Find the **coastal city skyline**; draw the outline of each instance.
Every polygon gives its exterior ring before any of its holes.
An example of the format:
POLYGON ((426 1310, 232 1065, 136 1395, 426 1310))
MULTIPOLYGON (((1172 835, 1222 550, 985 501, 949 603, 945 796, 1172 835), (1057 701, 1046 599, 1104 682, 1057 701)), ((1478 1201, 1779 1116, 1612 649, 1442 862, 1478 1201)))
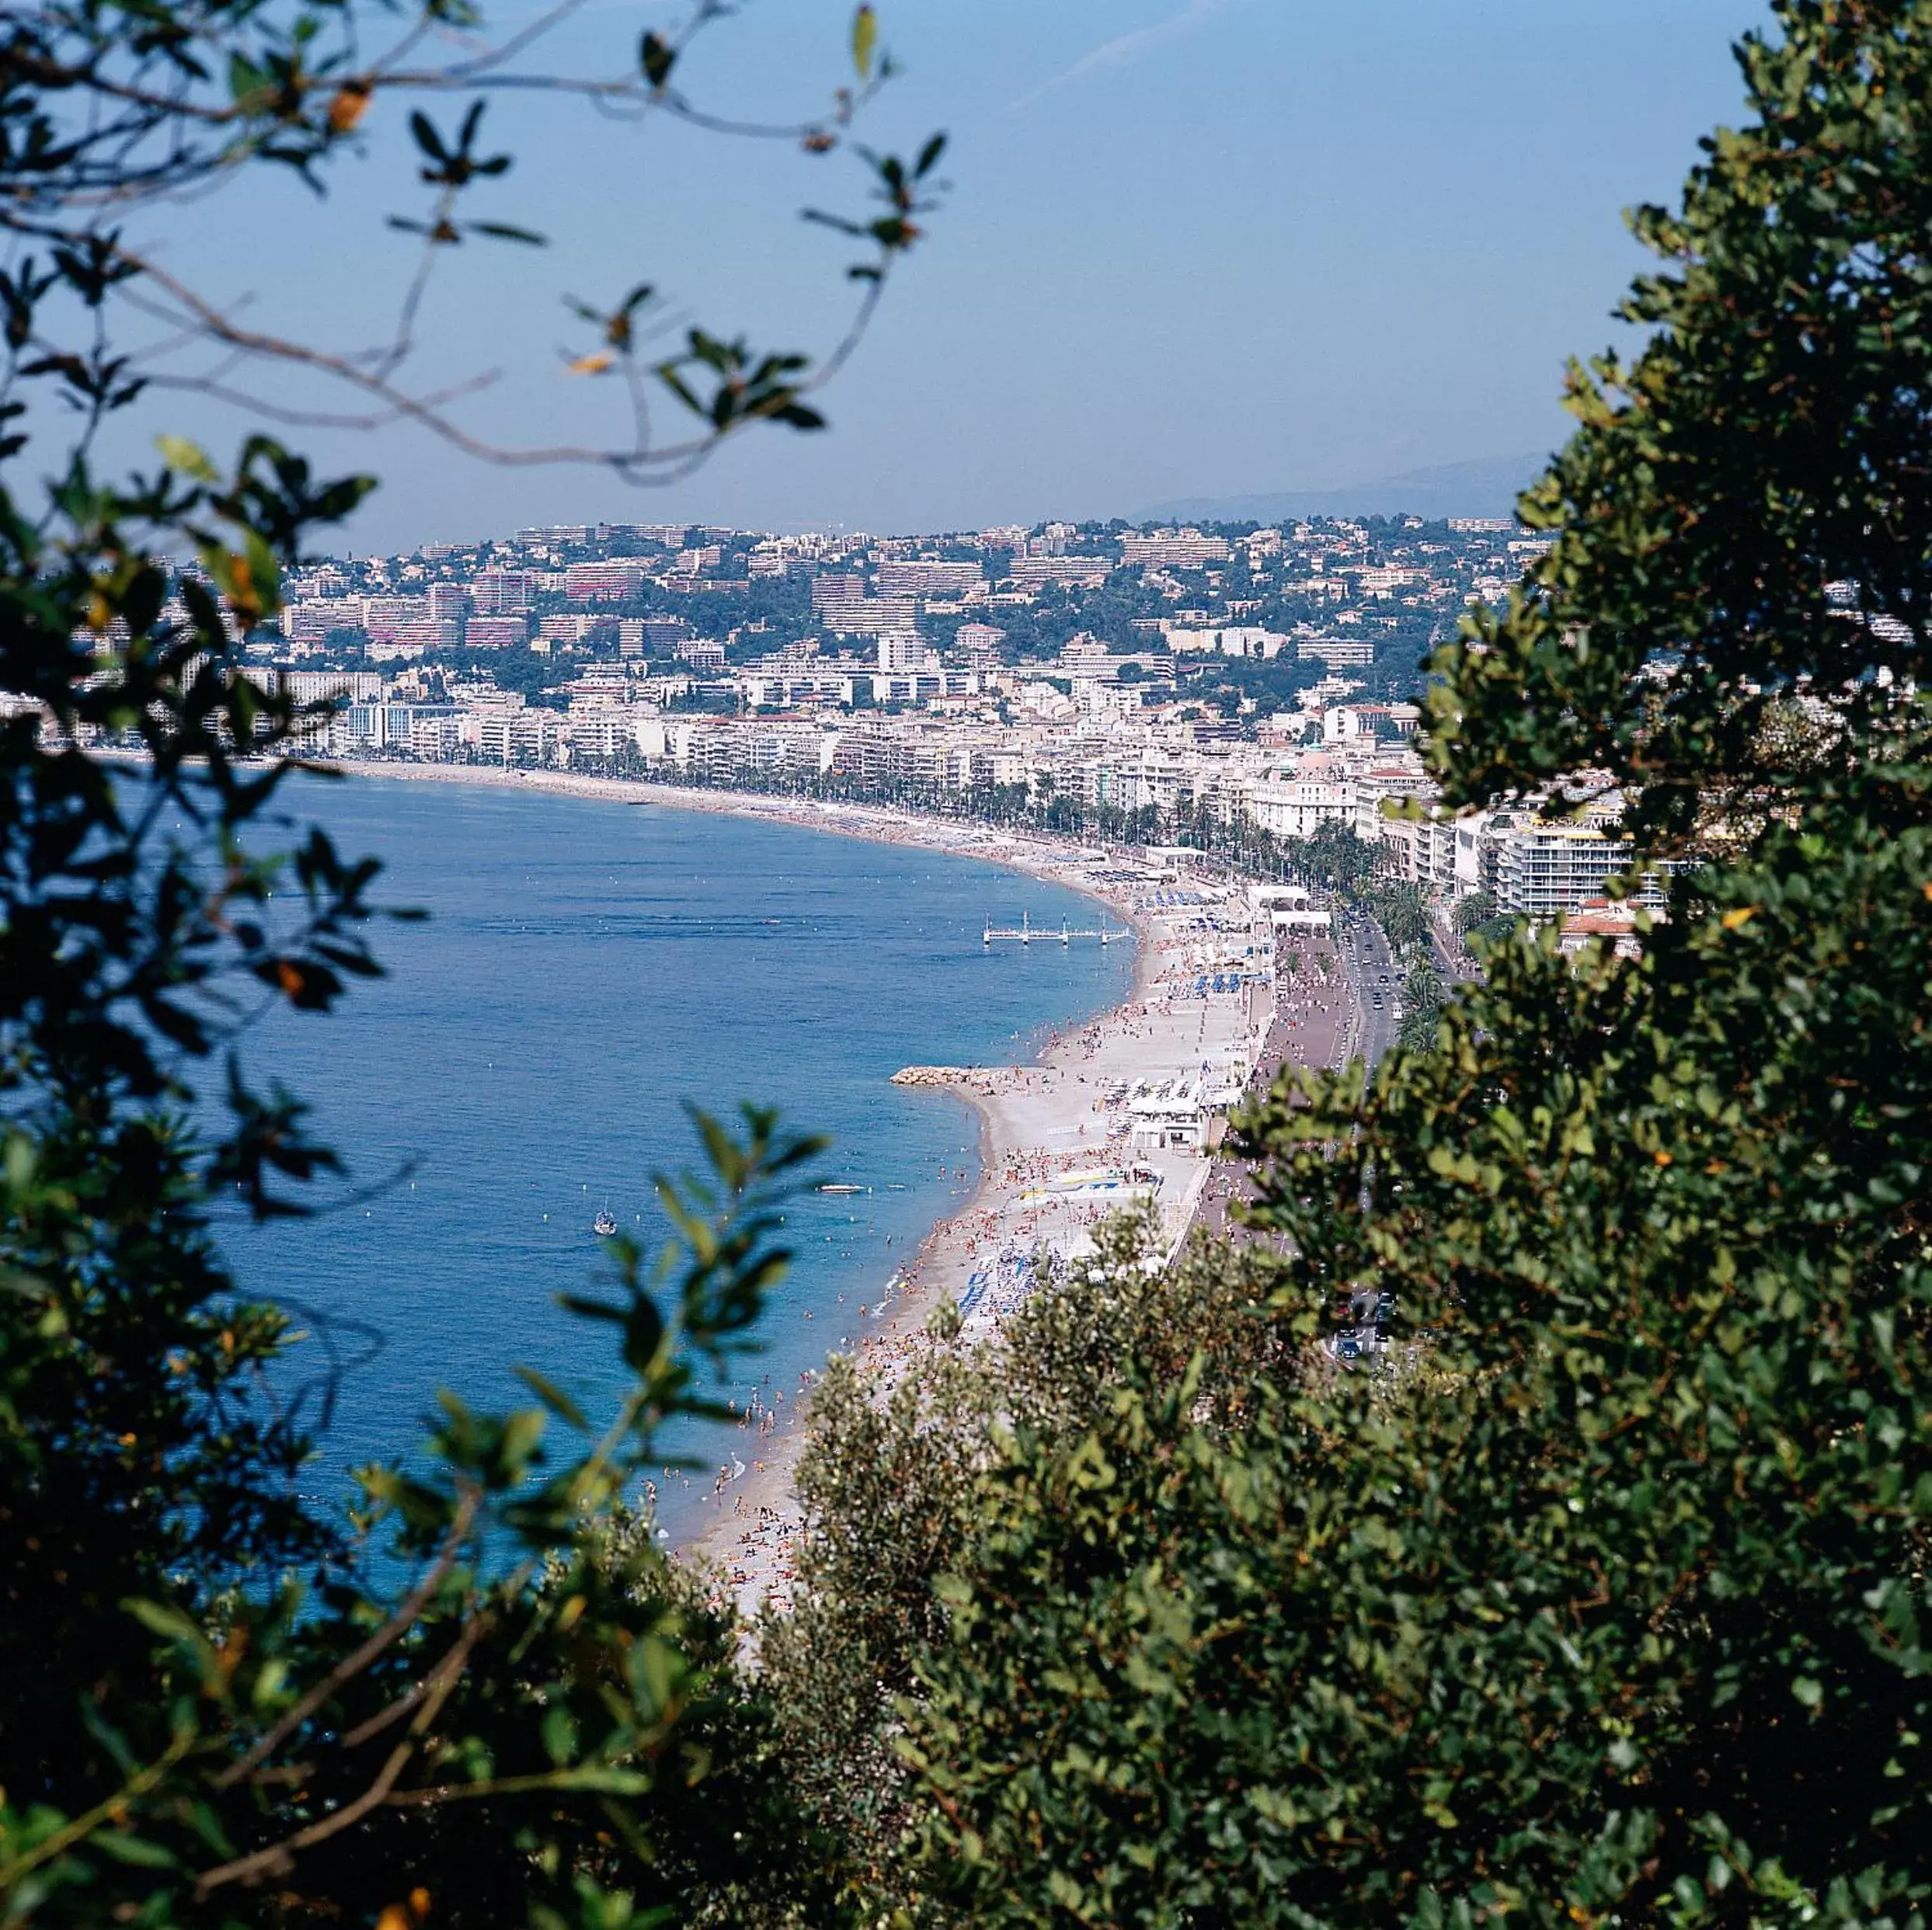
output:
POLYGON ((1238 847, 1252 834, 1293 845, 1329 828, 1358 838, 1392 878, 1450 898, 1481 891, 1504 909, 1544 918, 1578 909, 1628 863, 1632 847, 1608 833, 1621 806, 1614 795, 1595 800, 1580 822, 1552 826, 1522 809, 1447 818, 1415 746, 1424 659, 1473 603, 1498 603, 1547 550, 1547 537, 1507 516, 1403 517, 1169 527, 1059 522, 894 537, 640 523, 545 526, 480 543, 323 562, 291 578, 281 617, 247 639, 245 656, 270 687, 335 711, 312 725, 316 749, 345 759, 478 763, 873 801, 889 798, 1043 829, 1238 847))

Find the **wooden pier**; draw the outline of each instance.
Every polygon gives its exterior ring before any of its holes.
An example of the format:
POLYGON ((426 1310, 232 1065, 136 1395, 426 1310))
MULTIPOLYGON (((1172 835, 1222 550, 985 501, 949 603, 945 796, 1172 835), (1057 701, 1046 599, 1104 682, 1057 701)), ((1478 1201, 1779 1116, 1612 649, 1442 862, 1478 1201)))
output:
POLYGON ((1131 937, 1130 931, 1104 928, 1073 928, 1064 922, 1059 928, 1044 927, 1036 931, 1030 925, 1030 914, 1023 913, 1022 927, 1016 928, 997 927, 987 923, 984 929, 983 943, 989 948, 996 941, 1016 941, 1022 945, 1057 941, 1066 946, 1076 939, 1097 939, 1103 947, 1131 937))

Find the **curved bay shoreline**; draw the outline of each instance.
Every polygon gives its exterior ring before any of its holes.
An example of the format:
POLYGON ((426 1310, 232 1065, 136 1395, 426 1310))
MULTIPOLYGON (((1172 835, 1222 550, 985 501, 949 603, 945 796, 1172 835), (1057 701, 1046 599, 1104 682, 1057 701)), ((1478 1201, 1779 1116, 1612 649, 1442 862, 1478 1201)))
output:
MULTIPOLYGON (((1083 1024, 1058 1028, 1028 1064, 920 1069, 900 1083, 944 1090, 969 1104, 979 1117, 980 1178, 965 1208, 933 1226, 852 1354, 889 1382, 917 1368, 928 1319, 942 1299, 958 1299, 1001 1252, 1077 1251, 1101 1214, 1123 1203, 1098 1177, 1126 1159, 1124 1096, 1137 1080, 1194 1073, 1210 1058, 1247 1048, 1253 1024, 1247 1009, 1187 998, 1182 980, 1191 948, 1144 904, 1153 882, 1130 857, 1057 840, 879 809, 553 771, 368 760, 336 763, 343 774, 381 780, 465 784, 732 815, 986 861, 1078 891, 1104 906, 1135 934, 1137 971, 1127 999, 1083 1024)), ((705 1523, 682 1538, 679 1553, 716 1565, 722 1586, 748 1613, 765 1599, 788 1606, 793 1545, 800 1525, 794 1481, 809 1400, 801 1387, 782 1428, 738 1444, 747 1472, 716 1487, 705 1523)), ((1207 1156, 1175 1151, 1135 1158, 1161 1177, 1155 1204, 1170 1247, 1183 1236, 1210 1169, 1207 1156)), ((994 1316, 983 1309, 968 1327, 985 1329, 994 1316)))

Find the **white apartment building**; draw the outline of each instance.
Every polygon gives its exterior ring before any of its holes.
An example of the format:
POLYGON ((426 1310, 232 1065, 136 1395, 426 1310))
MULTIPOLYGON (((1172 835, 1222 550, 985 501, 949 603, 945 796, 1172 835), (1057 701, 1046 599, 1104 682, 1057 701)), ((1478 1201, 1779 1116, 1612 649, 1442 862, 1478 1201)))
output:
POLYGON ((386 635, 370 639, 366 652, 369 662, 380 663, 413 663, 419 660, 426 652, 426 646, 420 642, 399 640, 386 635))
POLYGON ((445 737, 445 725, 454 729, 461 715, 454 704, 376 701, 350 703, 330 721, 320 741, 329 754, 362 754, 378 751, 404 751, 416 754, 419 739, 440 743, 445 737))
POLYGON ((1360 801, 1355 784, 1315 779, 1272 779, 1254 783, 1248 794, 1247 808, 1257 826, 1278 837, 1307 839, 1325 822, 1356 826, 1360 801))
POLYGON ((1306 637, 1297 639, 1297 656, 1304 660, 1319 659, 1333 669, 1366 666, 1373 662, 1375 646, 1372 639, 1328 637, 1306 637))
POLYGON ((1453 819, 1426 816, 1417 820, 1383 819, 1378 827, 1380 840, 1386 851, 1385 862, 1390 875, 1402 882, 1416 884, 1432 892, 1449 892, 1454 886, 1457 829, 1453 819))
POLYGON ((266 687, 271 693, 285 695, 300 704, 340 699, 368 704, 381 699, 385 680, 378 673, 329 670, 305 671, 277 668, 267 671, 266 687))
POLYGON ((664 755, 663 715, 655 706, 590 698, 573 698, 567 720, 566 739, 569 760, 575 763, 607 761, 632 750, 646 758, 664 755))
POLYGON ((1364 566, 1349 572, 1361 594, 1379 600, 1391 599, 1401 591, 1419 586, 1427 580, 1426 572, 1418 568, 1396 566, 1364 566))
POLYGON ((1034 587, 1051 583, 1091 587, 1102 585, 1114 565, 1107 558, 1088 556, 1049 555, 1030 557, 1014 556, 1006 567, 1005 576, 1018 587, 1034 587))
MULTIPOLYGON (((1526 820, 1511 826, 1499 839, 1495 867, 1495 896, 1502 913, 1526 915, 1539 922, 1556 918, 1591 899, 1603 898, 1606 880, 1629 871, 1634 860, 1634 846, 1627 840, 1613 839, 1595 825, 1526 820)), ((1652 876, 1633 895, 1635 902, 1650 908, 1662 906, 1662 879, 1652 876)))
POLYGON ((429 599, 425 596, 373 596, 346 600, 347 607, 358 613, 357 619, 364 630, 372 634, 392 633, 401 624, 430 620, 429 599))
POLYGON ((520 648, 529 641, 528 617, 520 614, 472 617, 465 627, 463 638, 465 646, 472 649, 520 648))
POLYGON ((306 600, 291 602, 281 610, 278 622, 284 635, 292 643, 312 644, 323 642, 332 631, 360 627, 360 600, 306 600))
POLYGON ((982 682, 979 672, 942 669, 935 659, 925 667, 875 673, 870 680, 873 701, 880 704, 921 704, 948 697, 961 698, 978 694, 982 682))
POLYGON ((915 603, 910 597, 850 598, 829 597, 819 602, 815 583, 814 599, 827 628, 835 634, 875 635, 889 631, 911 631, 916 630, 915 603))
POLYGON ((642 593, 644 569, 636 562, 573 563, 565 570, 563 587, 566 597, 574 602, 633 602, 642 593))
POLYGON ((915 629, 881 631, 876 637, 876 665, 880 672, 899 673, 936 670, 938 666, 938 656, 915 629))
POLYGON ((384 641, 417 657, 432 649, 454 649, 460 642, 463 628, 455 621, 425 617, 398 623, 388 631, 371 629, 372 658, 384 641))
POLYGON ((959 599, 987 587, 984 567, 978 562, 909 559, 881 562, 878 569, 878 587, 881 596, 917 596, 959 599))
POLYGON ((961 662, 969 667, 985 669, 996 667, 999 662, 998 647, 1008 633, 998 627, 977 622, 963 623, 954 634, 953 651, 961 662))
POLYGON ((839 733, 832 767, 840 774, 876 784, 903 783, 911 787, 934 789, 967 789, 973 782, 973 743, 956 732, 924 729, 894 730, 887 722, 865 722, 839 733))
POLYGON ((689 665, 694 672, 701 674, 721 674, 725 669, 726 659, 724 643, 714 640, 686 638, 674 644, 674 656, 689 665))
POLYGON ((855 674, 830 669, 799 669, 791 670, 754 670, 734 680, 740 696, 750 708, 769 709, 806 706, 836 705, 849 709, 855 701, 859 679, 855 674))
POLYGON ((1068 774, 1069 788, 1089 808, 1111 806, 1132 812, 1152 805, 1171 812, 1184 791, 1199 795, 1206 788, 1199 783, 1195 760, 1150 746, 1129 746, 1080 760, 1068 774))
POLYGON ((533 579, 527 572, 493 569, 479 572, 471 585, 473 607, 480 614, 501 614, 526 610, 530 607, 534 593, 533 579))
POLYGON ((1125 534, 1121 538, 1123 564, 1192 569, 1206 568, 1210 563, 1227 561, 1231 548, 1226 538, 1205 535, 1192 528, 1145 534, 1125 534))
POLYGON ((555 765, 565 742, 565 719, 548 708, 525 708, 468 711, 462 718, 463 742, 483 760, 510 764, 555 765))

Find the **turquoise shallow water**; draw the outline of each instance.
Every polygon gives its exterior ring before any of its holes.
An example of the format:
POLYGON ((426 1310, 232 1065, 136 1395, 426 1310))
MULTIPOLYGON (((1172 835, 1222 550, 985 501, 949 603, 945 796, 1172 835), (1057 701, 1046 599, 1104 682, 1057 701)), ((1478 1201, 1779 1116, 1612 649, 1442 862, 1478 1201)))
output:
MULTIPOLYGON (((294 793, 296 809, 323 822, 345 850, 385 857, 378 899, 428 911, 426 923, 379 927, 376 941, 391 973, 328 1018, 280 1014, 250 1041, 251 1073, 278 1076, 315 1104, 316 1130, 350 1159, 351 1177, 319 1218, 222 1236, 243 1281, 322 1316, 297 1359, 318 1368, 332 1346, 345 1368, 316 1486, 329 1486, 355 1461, 411 1452, 437 1386, 486 1405, 527 1400, 508 1369, 534 1365, 605 1413, 623 1383, 610 1334, 560 1313, 554 1296, 595 1286, 602 1265, 590 1222, 606 1206, 632 1231, 661 1236, 649 1176, 691 1163, 696 1145, 681 1102, 776 1104, 791 1125, 832 1135, 823 1177, 869 1185, 869 1194, 800 1198, 788 1220, 798 1260, 761 1330, 768 1346, 725 1390, 743 1403, 756 1386, 795 1400, 799 1374, 862 1329, 857 1312, 976 1181, 977 1122, 960 1101, 887 1083, 907 1062, 990 1062, 1029 1056, 1049 1031, 1124 998, 1133 975, 1131 947, 983 948, 983 922, 1093 923, 1088 900, 990 864, 761 822, 538 794, 363 779, 294 793)), ((745 1438, 709 1429, 675 1443, 715 1463, 745 1438)), ((676 1481, 665 1517, 676 1532, 696 1490, 676 1481)))

